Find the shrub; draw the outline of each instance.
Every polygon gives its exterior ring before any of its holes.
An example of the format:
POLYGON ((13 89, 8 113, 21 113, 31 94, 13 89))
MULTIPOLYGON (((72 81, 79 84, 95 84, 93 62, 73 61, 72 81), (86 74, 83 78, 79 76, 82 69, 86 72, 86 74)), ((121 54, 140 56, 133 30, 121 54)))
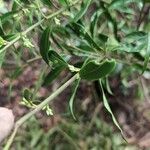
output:
POLYGON ((8 64, 8 60, 12 60, 15 64, 11 65, 14 69, 11 75, 12 80, 20 76, 25 67, 36 61, 41 59, 44 61, 41 66, 41 77, 34 93, 29 89, 25 89, 24 91, 22 104, 24 104, 32 109, 31 111, 17 121, 15 125, 14 131, 4 149, 8 149, 13 141, 18 128, 33 115, 42 109, 46 110, 48 115, 52 115, 52 111, 48 104, 69 86, 72 85, 72 94, 70 98, 69 105, 71 113, 74 119, 76 119, 73 107, 76 92, 81 81, 82 80, 89 82, 97 81, 101 88, 104 106, 112 116, 112 120, 121 132, 123 134, 121 129, 111 110, 104 91, 104 87, 108 93, 112 94, 109 85, 108 75, 114 77, 118 74, 122 74, 125 81, 132 74, 134 78, 137 78, 150 70, 149 62, 150 50, 150 27, 148 11, 149 12, 149 0, 105 0, 101 1, 97 0, 79 0, 75 1, 69 0, 59 0, 55 1, 43 0, 42 1, 36 0, 32 1, 28 0, 15 0, 9 4, 11 4, 10 8, 6 8, 3 1, 0 5, 1 14, 0 18, 1 22, 0 27, 0 65, 4 70, 8 64), (59 77, 63 70, 67 70, 68 75, 72 77, 63 83, 60 87, 41 103, 34 102, 33 100, 39 87, 49 85, 59 77), (26 56, 26 52, 28 49, 28 56, 26 56))

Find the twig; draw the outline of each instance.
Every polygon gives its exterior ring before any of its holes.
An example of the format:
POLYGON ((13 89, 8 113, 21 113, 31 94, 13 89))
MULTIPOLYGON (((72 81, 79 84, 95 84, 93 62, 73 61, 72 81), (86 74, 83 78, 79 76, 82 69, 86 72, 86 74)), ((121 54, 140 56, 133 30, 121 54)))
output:
POLYGON ((16 38, 9 42, 8 43, 7 45, 0 50, 0 54, 4 52, 4 51, 15 43, 20 39, 21 39, 21 37, 25 35, 31 31, 35 28, 40 25, 47 19, 51 19, 56 16, 60 14, 66 10, 67 10, 68 7, 71 7, 78 3, 80 0, 76 0, 75 2, 71 4, 67 7, 61 9, 56 12, 45 17, 33 25, 31 26, 27 29, 19 34, 18 35, 16 38))
POLYGON ((137 30, 140 28, 141 24, 146 18, 149 14, 150 9, 150 5, 149 4, 146 8, 146 4, 144 3, 142 8, 140 14, 137 26, 137 30))
POLYGON ((41 103, 33 110, 28 113, 18 120, 15 124, 14 130, 5 146, 3 150, 9 150, 10 147, 13 142, 15 136, 19 127, 26 121, 31 117, 41 110, 42 108, 56 97, 63 91, 73 82, 80 76, 77 74, 75 75, 65 83, 53 93, 41 103))

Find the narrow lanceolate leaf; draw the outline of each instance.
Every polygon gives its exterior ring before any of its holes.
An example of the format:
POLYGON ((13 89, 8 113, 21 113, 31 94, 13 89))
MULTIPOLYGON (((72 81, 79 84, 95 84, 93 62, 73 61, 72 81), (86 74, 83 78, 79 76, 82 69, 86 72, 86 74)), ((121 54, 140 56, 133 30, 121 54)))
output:
POLYGON ((80 78, 78 79, 74 82, 73 88, 72 95, 70 99, 69 104, 70 111, 74 119, 76 120, 76 119, 73 108, 74 100, 76 93, 78 87, 80 82, 80 78))
POLYGON ((50 43, 49 39, 50 33, 51 32, 50 27, 47 27, 44 31, 41 38, 40 45, 40 53, 42 57, 47 64, 49 64, 48 56, 48 52, 50 48, 50 43))
POLYGON ((111 115, 113 121, 117 128, 121 131, 121 132, 123 136, 123 132, 121 128, 114 115, 110 107, 104 92, 103 87, 100 79, 99 81, 101 88, 102 92, 103 100, 104 105, 107 110, 111 115))
POLYGON ((124 39, 125 41, 130 42, 139 41, 137 40, 145 39, 145 38, 147 34, 145 32, 139 31, 135 31, 137 32, 132 32, 126 35, 124 39))
POLYGON ((94 36, 97 32, 97 23, 101 14, 103 14, 103 11, 101 10, 96 11, 92 16, 91 18, 90 31, 93 38, 94 36))
POLYGON ((43 84, 45 86, 46 86, 53 82, 53 80, 55 80, 66 67, 67 66, 61 65, 63 66, 58 66, 52 69, 44 79, 43 84))
POLYGON ((45 78, 43 84, 43 85, 47 85, 49 84, 58 77, 63 70, 68 67, 68 65, 66 61, 56 52, 52 50, 51 49, 48 53, 48 60, 52 62, 52 69, 45 78))
POLYGON ((81 10, 77 13, 73 20, 73 22, 76 22, 83 17, 83 16, 86 12, 92 0, 83 0, 82 7, 81 5, 81 10))
POLYGON ((144 65, 142 73, 143 74, 146 69, 149 62, 150 54, 150 32, 148 33, 147 46, 147 52, 145 58, 144 65))
POLYGON ((86 40, 91 47, 96 49, 97 50, 102 51, 103 50, 94 40, 85 29, 85 26, 81 23, 71 23, 73 24, 69 24, 68 26, 79 38, 79 36, 83 38, 85 39, 83 40, 86 40))
POLYGON ((68 65, 66 61, 56 52, 52 50, 51 49, 48 53, 48 60, 52 62, 53 63, 53 67, 58 66, 63 66, 61 65, 66 66, 68 65))
POLYGON ((106 86, 107 92, 111 95, 113 95, 113 93, 110 87, 109 81, 107 77, 105 81, 106 82, 106 86))
POLYGON ((51 7, 52 6, 52 2, 49 0, 41 0, 43 4, 48 5, 46 6, 51 7))
POLYGON ((84 79, 91 81, 96 80, 97 80, 106 76, 111 73, 114 69, 116 65, 116 64, 115 60, 107 60, 107 58, 104 62, 100 63, 96 63, 95 61, 91 61, 86 64, 86 65, 82 67, 79 73, 81 78, 84 79))

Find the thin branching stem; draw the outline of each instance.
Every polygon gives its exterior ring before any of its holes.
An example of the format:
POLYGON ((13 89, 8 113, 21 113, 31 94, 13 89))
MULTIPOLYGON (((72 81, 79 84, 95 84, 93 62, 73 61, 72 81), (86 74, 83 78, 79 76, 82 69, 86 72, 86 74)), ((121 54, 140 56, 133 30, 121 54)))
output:
POLYGON ((22 117, 15 123, 15 126, 13 131, 3 150, 9 150, 11 145, 12 144, 18 129, 21 125, 34 115, 38 112, 46 105, 49 103, 63 91, 76 80, 79 76, 77 73, 76 75, 75 75, 66 82, 59 88, 47 98, 42 102, 38 105, 37 106, 37 107, 22 117))
POLYGON ((73 6, 79 2, 81 0, 76 0, 76 1, 69 5, 69 6, 62 8, 54 13, 47 16, 40 20, 36 23, 31 26, 27 29, 19 34, 18 34, 16 38, 9 42, 8 43, 7 45, 3 47, 0 51, 0 55, 2 53, 15 43, 25 35, 40 25, 47 19, 51 19, 62 13, 69 8, 73 6))

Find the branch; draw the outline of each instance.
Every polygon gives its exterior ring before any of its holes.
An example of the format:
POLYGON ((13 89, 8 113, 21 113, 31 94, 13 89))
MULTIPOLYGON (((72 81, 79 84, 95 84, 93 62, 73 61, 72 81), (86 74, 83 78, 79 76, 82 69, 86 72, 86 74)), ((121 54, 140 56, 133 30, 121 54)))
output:
POLYGON ((8 43, 8 44, 1 49, 0 50, 0 55, 2 53, 11 46, 19 40, 21 39, 22 35, 25 35, 31 31, 35 28, 42 24, 45 20, 52 19, 54 17, 55 17, 63 12, 69 8, 67 7, 71 8, 69 7, 72 7, 77 4, 80 0, 77 0, 68 6, 63 8, 62 8, 56 12, 47 16, 46 16, 42 19, 33 25, 31 26, 27 29, 19 34, 18 35, 16 38, 9 42, 8 43))
POLYGON ((59 88, 47 98, 42 102, 34 109, 19 119, 15 124, 14 130, 6 144, 3 150, 9 150, 10 147, 13 142, 15 136, 19 127, 26 121, 38 112, 46 105, 49 103, 63 91, 79 77, 79 76, 80 75, 76 74, 59 88))

